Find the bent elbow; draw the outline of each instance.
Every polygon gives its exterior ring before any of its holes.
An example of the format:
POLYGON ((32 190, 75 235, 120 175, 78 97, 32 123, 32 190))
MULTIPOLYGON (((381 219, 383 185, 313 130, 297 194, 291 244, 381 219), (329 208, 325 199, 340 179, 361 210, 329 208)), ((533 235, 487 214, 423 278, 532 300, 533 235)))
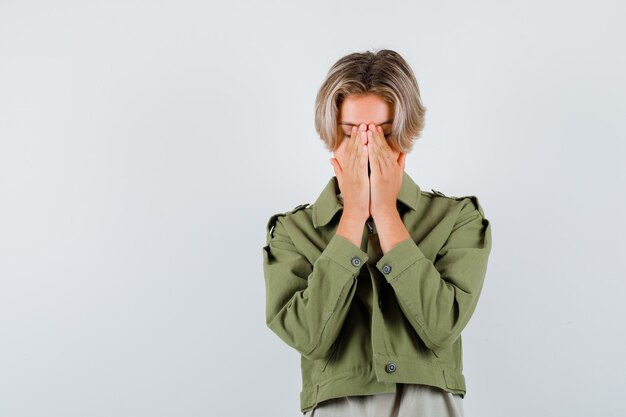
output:
POLYGON ((265 324, 270 330, 278 336, 281 340, 294 349, 304 357, 310 360, 317 360, 326 357, 331 349, 331 345, 317 340, 313 341, 309 339, 307 331, 301 331, 295 332, 292 330, 288 330, 281 322, 281 325, 277 325, 275 320, 271 320, 265 324), (312 341, 315 345, 312 349, 311 347, 312 341))
POLYGON ((313 361, 321 359, 325 357, 325 356, 322 352, 318 350, 315 350, 307 354, 300 352, 302 356, 308 360, 313 361))

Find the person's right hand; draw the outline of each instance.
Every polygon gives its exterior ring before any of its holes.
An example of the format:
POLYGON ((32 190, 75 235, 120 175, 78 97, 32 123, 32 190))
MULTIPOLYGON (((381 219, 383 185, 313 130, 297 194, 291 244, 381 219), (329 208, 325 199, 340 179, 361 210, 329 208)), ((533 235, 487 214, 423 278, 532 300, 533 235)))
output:
POLYGON ((370 216, 369 210, 370 198, 370 187, 368 169, 367 131, 367 126, 363 123, 359 128, 355 127, 352 128, 350 137, 345 137, 338 148, 334 153, 334 157, 330 159, 332 165, 338 180, 339 187, 343 197, 344 205, 344 215, 348 215, 365 220, 370 216))

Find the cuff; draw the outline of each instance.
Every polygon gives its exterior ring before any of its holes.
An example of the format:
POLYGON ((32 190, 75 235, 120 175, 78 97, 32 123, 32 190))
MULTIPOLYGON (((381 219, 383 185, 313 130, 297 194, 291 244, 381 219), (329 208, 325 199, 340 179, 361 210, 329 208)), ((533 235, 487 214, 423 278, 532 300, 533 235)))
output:
POLYGON ((390 282, 400 275, 404 270, 417 261, 426 257, 412 238, 408 238, 397 244, 391 249, 384 254, 376 264, 377 269, 381 271, 388 282, 390 282))
POLYGON ((353 273, 358 273, 362 266, 365 265, 369 258, 366 252, 365 252, 348 239, 340 235, 335 234, 331 239, 322 254, 335 262, 347 270, 353 273))

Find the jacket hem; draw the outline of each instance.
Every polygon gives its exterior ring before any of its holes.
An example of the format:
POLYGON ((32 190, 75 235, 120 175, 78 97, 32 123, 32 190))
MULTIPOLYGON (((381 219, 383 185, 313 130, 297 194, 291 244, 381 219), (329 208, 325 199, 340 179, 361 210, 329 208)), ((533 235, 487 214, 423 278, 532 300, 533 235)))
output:
POLYGON ((355 395, 365 395, 395 392, 398 383, 430 385, 464 397, 466 392, 464 375, 458 370, 449 368, 436 367, 407 360, 379 357, 374 359, 374 366, 378 369, 384 369, 385 365, 391 361, 396 364, 396 372, 388 373, 383 370, 378 377, 373 367, 363 367, 355 368, 336 374, 312 384, 305 385, 300 394, 300 406, 302 414, 312 409, 320 403, 329 399, 355 395))

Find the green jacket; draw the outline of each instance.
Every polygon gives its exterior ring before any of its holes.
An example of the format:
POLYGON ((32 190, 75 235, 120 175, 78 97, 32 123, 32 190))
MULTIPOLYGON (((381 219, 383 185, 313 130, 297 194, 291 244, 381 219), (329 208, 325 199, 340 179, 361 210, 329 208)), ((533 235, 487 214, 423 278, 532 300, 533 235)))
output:
POLYGON ((491 227, 476 196, 448 197, 437 191, 423 192, 405 170, 397 207, 412 238, 404 240, 383 255, 372 217, 365 224, 360 248, 336 232, 343 207, 338 197, 339 189, 336 176, 332 177, 313 205, 302 204, 290 211, 272 215, 267 224, 266 244, 263 248, 263 263, 266 293, 266 325, 281 339, 301 354, 302 389, 300 395, 300 407, 303 414, 322 401, 337 397, 395 392, 397 382, 432 385, 465 396, 466 389, 463 371, 461 334, 474 312, 482 289, 491 247, 491 227))

